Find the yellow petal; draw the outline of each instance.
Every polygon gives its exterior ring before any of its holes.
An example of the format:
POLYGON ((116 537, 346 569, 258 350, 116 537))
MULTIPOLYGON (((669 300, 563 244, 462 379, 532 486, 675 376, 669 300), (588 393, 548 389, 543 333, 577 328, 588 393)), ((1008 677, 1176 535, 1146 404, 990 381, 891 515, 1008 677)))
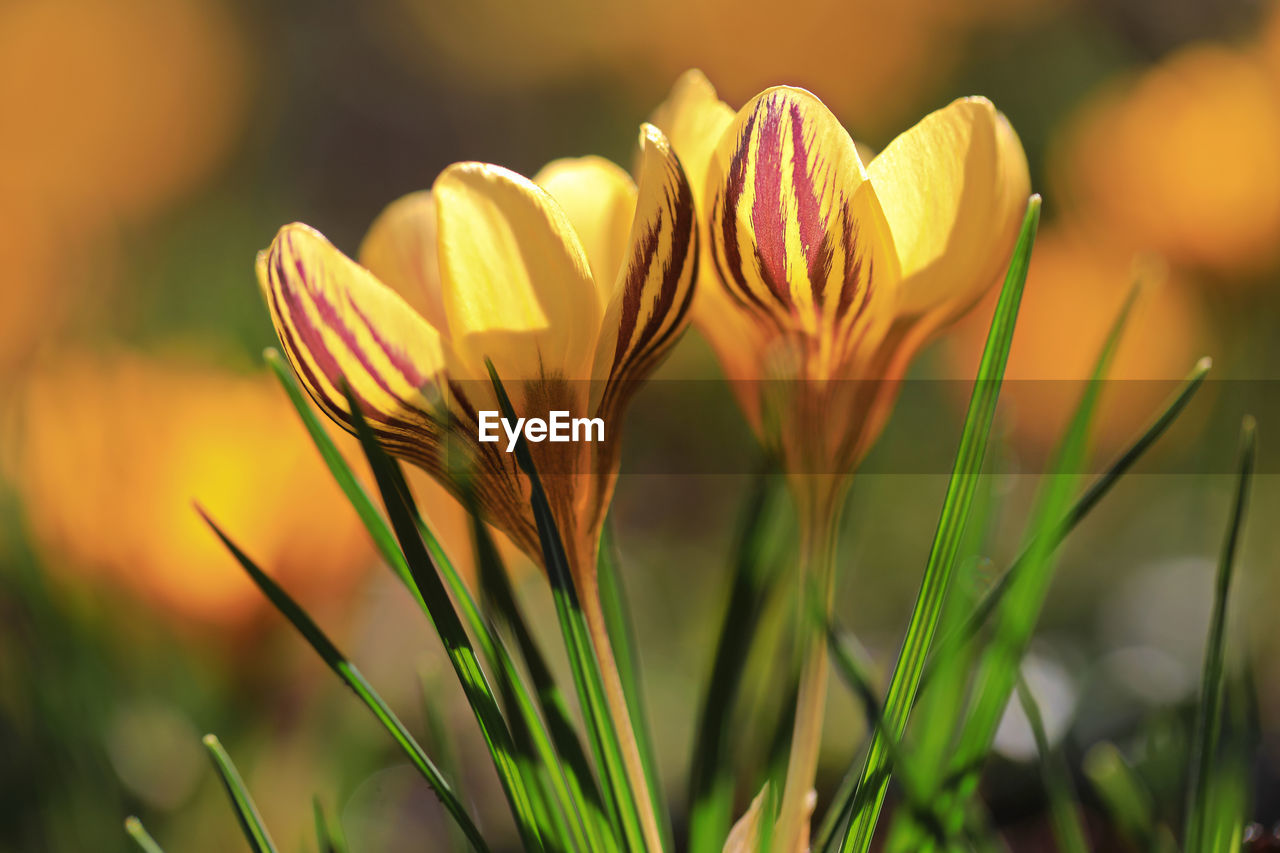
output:
POLYGON ((345 256, 314 229, 297 223, 282 228, 269 248, 257 257, 257 275, 284 351, 307 391, 333 419, 351 430, 350 412, 341 384, 346 378, 372 427, 390 451, 426 466, 434 465, 440 432, 434 417, 436 403, 425 396, 435 388, 443 363, 438 333, 400 297, 363 268, 345 256))
POLYGON ((601 304, 607 304, 626 255, 636 206, 637 189, 630 175, 615 163, 600 157, 588 156, 579 158, 565 158, 551 162, 534 177, 534 182, 546 190, 562 208, 572 224, 585 250, 594 280, 601 290, 601 304))
POLYGON ((595 360, 594 376, 615 385, 645 377, 656 365, 687 325, 696 267, 695 215, 690 185, 665 136, 656 127, 646 124, 641 128, 641 171, 639 197, 630 233, 627 262, 619 269, 606 312, 595 360))
POLYGON ((668 97, 652 114, 651 123, 659 128, 667 136, 681 161, 693 191, 696 205, 702 206, 706 177, 714 151, 734 117, 734 110, 717 97, 714 87, 701 71, 693 69, 684 73, 677 81, 668 97))
POLYGON ((545 190, 511 171, 487 164, 465 163, 450 166, 437 179, 433 189, 437 206, 444 305, 458 364, 450 367, 472 379, 487 381, 483 358, 490 357, 504 381, 556 377, 588 379, 602 312, 586 255, 568 217, 545 190))
POLYGON ((866 177, 853 141, 826 107, 815 97, 802 89, 778 87, 758 95, 741 110, 719 144, 708 180, 708 231, 719 272, 731 296, 764 323, 813 336, 824 352, 818 364, 839 364, 849 346, 866 344, 887 327, 898 271, 889 231, 874 190, 866 177))
POLYGON ((1005 118, 985 98, 965 98, 931 114, 897 138, 869 164, 868 172, 887 218, 903 272, 897 311, 906 317, 941 311, 952 312, 966 308, 1000 277, 1012 251, 1030 190, 1027 162, 1019 140, 1005 118))
POLYGON ((437 250, 437 225, 434 199, 429 191, 418 191, 402 197, 391 204, 375 219, 361 245, 358 255, 359 261, 382 282, 394 290, 441 333, 447 335, 448 329, 444 311, 437 250))

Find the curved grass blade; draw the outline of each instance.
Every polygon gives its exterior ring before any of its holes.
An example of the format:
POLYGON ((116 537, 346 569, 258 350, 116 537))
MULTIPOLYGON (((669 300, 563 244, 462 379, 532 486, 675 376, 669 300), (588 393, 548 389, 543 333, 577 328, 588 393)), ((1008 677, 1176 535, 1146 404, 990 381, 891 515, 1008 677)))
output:
POLYGON ((201 507, 197 506, 197 511, 267 598, 290 622, 322 659, 365 704, 389 733, 426 780, 451 816, 477 851, 486 851, 487 847, 478 829, 446 779, 401 722, 353 664, 347 659, 305 611, 269 576, 229 538, 201 507))
POLYGON ((496 618, 514 637, 531 678, 539 706, 548 722, 544 738, 549 735, 550 744, 542 747, 552 757, 558 754, 560 761, 550 761, 547 770, 556 776, 552 784, 566 788, 561 794, 572 807, 571 818, 575 820, 573 831, 583 849, 589 851, 617 851, 618 843, 608 817, 564 697, 519 607, 507 573, 487 528, 478 522, 478 517, 473 511, 472 522, 482 589, 496 618))
POLYGON ((620 557, 614 537, 612 521, 610 516, 604 524, 597 571, 602 610, 613 647, 625 697, 634 727, 651 799, 651 807, 657 816, 664 849, 672 847, 672 832, 666 798, 661 781, 644 696, 639 655, 633 626, 625 604, 626 595, 620 567, 620 557))
POLYGON ((523 842, 530 851, 544 850, 531 798, 517 763, 512 735, 488 681, 418 527, 408 487, 399 466, 378 444, 349 385, 343 383, 349 409, 360 441, 375 478, 412 581, 411 590, 441 639, 485 740, 523 842))
POLYGON ((207 733, 202 741, 209 752, 215 768, 230 799, 245 837, 254 853, 276 853, 276 849, 262 821, 261 817, 234 764, 215 735, 207 733))
MULTIPOLYGON (((956 557, 985 452, 1006 365, 1039 218, 1040 197, 1031 196, 988 335, 933 544, 899 658, 892 675, 884 707, 887 732, 899 739, 904 733, 933 638, 939 624, 956 557)), ((870 786, 873 792, 866 800, 866 806, 853 815, 841 847, 842 853, 868 852, 888 785, 888 755, 884 738, 873 735, 858 787, 870 786)))
POLYGON ((1109 742, 1103 742, 1094 746, 1086 753, 1083 763, 1083 771, 1121 835, 1137 849, 1153 851, 1157 853, 1175 853, 1177 846, 1167 828, 1156 823, 1152 794, 1138 777, 1115 745, 1109 742))
MULTIPOLYGON (((492 630, 490 641, 482 644, 491 666, 498 674, 498 681, 509 716, 514 713, 512 728, 530 784, 530 789, 542 798, 541 809, 551 826, 544 828, 544 835, 556 839, 561 849, 589 850, 586 827, 579 807, 570 790, 563 763, 557 754, 547 728, 539 716, 530 692, 523 679, 513 658, 496 631, 492 630)), ((488 594, 493 586, 502 586, 508 574, 476 507, 468 506, 482 589, 488 594)), ((468 590, 463 586, 457 593, 470 602, 466 612, 480 618, 468 590)))
MULTIPOLYGON (((431 678, 424 671, 419 678, 421 695, 426 748, 437 757, 437 765, 446 777, 455 780, 455 788, 460 799, 467 799, 466 789, 462 787, 463 780, 452 738, 448 731, 439 699, 439 694, 431 678)), ((450 822, 448 826, 450 839, 450 849, 459 850, 468 849, 470 845, 456 824, 450 822)))
MULTIPOLYGON (((1212 366, 1212 359, 1205 357, 1200 359, 1163 408, 1146 428, 1090 485, 1050 533, 1051 548, 1056 547, 1101 500, 1178 418, 1202 384, 1212 366)), ((1013 562, 1006 573, 979 600, 963 624, 939 641, 937 650, 927 665, 920 688, 929 681, 939 661, 976 636, 1003 598, 1012 583, 1023 569, 1030 549, 1023 551, 1013 562)))
MULTIPOLYGON (((614 807, 614 813, 629 849, 646 850, 645 834, 642 825, 640 806, 629 782, 623 758, 620 738, 609 711, 599 664, 568 564, 567 554, 546 495, 526 442, 522 435, 515 447, 517 463, 530 481, 531 501, 549 580, 577 691, 605 791, 614 807)), ((509 398, 491 362, 485 361, 498 399, 502 416, 514 420, 515 414, 509 398)))
POLYGON ((948 775, 948 824, 953 826, 965 816, 968 800, 976 790, 979 773, 1020 673, 1022 659, 1039 618, 1054 573, 1056 544, 1050 535, 1070 503, 1070 496, 1087 453, 1089 431, 1103 388, 1103 383, 1137 293, 1134 289, 1116 319, 1094 365, 1093 372, 1064 435, 1053 456, 1028 526, 1026 563, 994 615, 992 638, 979 659, 969 712, 961 727, 948 775))
POLYGON ((707 688, 701 702, 690 773, 688 810, 689 816, 688 850, 692 853, 719 853, 730 830, 736 774, 733 763, 727 760, 732 715, 739 696, 753 637, 779 573, 777 563, 769 559, 770 547, 778 537, 778 514, 786 499, 774 462, 766 462, 755 478, 738 524, 732 559, 732 585, 721 624, 707 688))
POLYGON ((313 801, 313 813, 316 831, 317 843, 320 853, 348 853, 348 847, 339 823, 334 822, 332 829, 319 797, 315 797, 313 801))
MULTIPOLYGON (((284 388, 331 472, 358 514, 386 562, 412 591, 414 583, 403 554, 390 527, 352 471, 307 400, 290 367, 273 347, 265 350, 265 358, 284 388)), ((486 658, 496 673, 500 668, 494 642, 465 585, 435 538, 415 508, 413 515, 428 552, 435 561, 477 639, 487 652, 486 658)), ((530 768, 525 764, 523 771, 527 784, 532 782, 530 768)), ((508 670, 505 675, 511 675, 515 670, 508 670)))
POLYGON ((159 845, 151 836, 136 816, 130 816, 124 821, 124 826, 127 833, 144 853, 165 853, 159 845))
POLYGON ((1049 801, 1054 833, 1061 853, 1086 853, 1090 850, 1077 804, 1078 799, 1071 779, 1070 772, 1061 752, 1050 746, 1039 707, 1024 678, 1019 676, 1016 685, 1016 693, 1032 732, 1039 754, 1043 781, 1049 801))
POLYGON ((1216 779, 1224 789, 1231 785, 1214 772, 1219 742, 1222 735, 1226 686, 1226 634, 1227 610, 1240 536, 1247 510, 1250 486, 1256 454, 1256 422, 1248 415, 1242 424, 1237 471, 1237 486, 1218 566, 1213 607, 1204 659, 1200 701, 1198 706, 1192 748, 1192 761, 1187 799, 1188 807, 1184 845, 1188 853, 1211 850, 1209 834, 1210 814, 1216 779))
POLYGON ((413 586, 403 555, 387 522, 353 472, 309 402, 309 398, 301 388, 291 368, 275 348, 269 347, 264 352, 264 359, 284 389, 326 465, 369 533, 379 553, 406 585, 413 586))

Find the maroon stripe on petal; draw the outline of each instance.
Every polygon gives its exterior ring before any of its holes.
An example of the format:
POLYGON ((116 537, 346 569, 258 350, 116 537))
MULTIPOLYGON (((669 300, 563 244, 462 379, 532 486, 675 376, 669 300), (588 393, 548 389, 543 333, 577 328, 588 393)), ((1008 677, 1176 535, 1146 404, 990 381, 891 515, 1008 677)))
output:
POLYGON ((842 204, 842 233, 844 253, 843 279, 836 311, 836 318, 843 318, 848 311, 863 279, 862 273, 863 259, 858 250, 858 227, 852 216, 847 204, 842 204))
POLYGON ((756 247, 756 257, 761 276, 768 288, 784 307, 790 307, 791 301, 787 278, 786 249, 786 218, 782 200, 783 158, 782 112, 776 95, 758 102, 756 113, 763 111, 753 175, 755 192, 751 214, 756 247))
POLYGON ((764 303, 748 284, 743 266, 743 260, 737 234, 737 213, 746 179, 749 154, 749 146, 757 116, 754 111, 747 119, 730 162, 726 181, 718 194, 717 200, 720 205, 720 244, 722 252, 714 252, 721 277, 730 293, 738 297, 738 301, 752 305, 763 311, 768 310, 764 303))
POLYGON ((804 136, 804 125, 799 104, 793 102, 790 107, 790 120, 794 153, 792 164, 792 182, 795 189, 797 208, 797 218, 802 245, 805 253, 813 300, 815 308, 822 305, 825 285, 830 273, 833 256, 833 248, 830 235, 821 216, 821 199, 814 182, 814 171, 809 161, 809 152, 804 136))
MULTIPOLYGON (((308 353, 332 385, 340 386, 346 376, 336 358, 324 342, 323 332, 312 323, 305 310, 290 300, 288 316, 298 337, 283 324, 282 329, 290 339, 281 342, 298 354, 308 353)), ((363 354, 356 349, 351 331, 341 324, 333 307, 318 293, 309 287, 304 268, 299 261, 295 267, 301 277, 300 282, 316 305, 327 326, 340 336, 383 390, 396 399, 408 411, 410 407, 387 387, 381 377, 373 372, 363 354)), ((414 427, 411 422, 390 416, 375 406, 353 387, 352 391, 369 419, 387 426, 410 430, 414 427)), ((282 286, 272 290, 287 290, 292 294, 293 290, 286 275, 283 259, 277 254, 275 258, 277 279, 282 286)), ((309 387, 320 388, 315 376, 306 368, 309 387)), ((327 409, 339 409, 337 401, 318 401, 327 409)), ((277 300, 275 309, 283 317, 282 305, 277 300)), ((305 360, 296 356, 294 360, 305 367, 305 360)))

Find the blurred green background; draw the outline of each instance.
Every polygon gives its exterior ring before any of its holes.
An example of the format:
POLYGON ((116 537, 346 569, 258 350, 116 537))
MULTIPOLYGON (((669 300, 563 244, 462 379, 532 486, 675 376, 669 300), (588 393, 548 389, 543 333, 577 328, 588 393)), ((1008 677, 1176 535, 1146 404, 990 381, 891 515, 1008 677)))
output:
MULTIPOLYGON (((495 162, 529 175, 551 158, 596 153, 628 165, 638 128, 683 69, 700 66, 735 107, 767 84, 811 88, 873 149, 953 97, 983 93, 1008 115, 1024 142, 1045 208, 998 427, 988 554, 993 575, 1014 555, 1037 460, 1052 442, 1139 265, 1150 272, 1112 376, 1097 440, 1102 460, 1147 419, 1167 384, 1209 353, 1216 378, 1139 474, 1128 478, 1067 543, 1029 668, 1051 731, 1073 761, 1102 737, 1119 742, 1174 817, 1179 807, 1184 732, 1198 679, 1213 568, 1230 498, 1229 462, 1242 409, 1258 414, 1263 452, 1239 578, 1234 655, 1255 666, 1265 738, 1254 764, 1257 819, 1280 820, 1280 650, 1272 626, 1280 594, 1274 442, 1280 362, 1280 7, 1243 0, 901 0, 635 0, 280 2, 205 0, 12 0, 0 5, 0 258, 0 562, 0 851, 130 850, 120 821, 137 812, 169 850, 225 851, 243 844, 198 740, 216 730, 240 764, 283 850, 306 849, 314 793, 342 818, 355 850, 435 849, 445 826, 431 793, 334 679, 266 605, 190 509, 197 499, 311 610, 418 732, 423 689, 437 697, 479 813, 499 833, 507 820, 477 732, 434 637, 374 554, 259 359, 274 338, 253 277, 253 258, 284 222, 305 220, 350 253, 381 208, 459 159, 495 162)), ((681 803, 695 715, 725 597, 732 523, 750 478, 742 473, 649 475, 625 468, 614 507, 666 787, 681 803)), ((842 545, 841 614, 888 672, 926 557, 947 472, 902 474, 876 459, 951 454, 990 304, 925 353, 912 376, 937 380, 907 394, 854 488, 842 545)), ((1016 850, 1051 846, 1029 730, 1011 714, 985 783, 993 814, 1016 850)), ((745 434, 724 388, 676 403, 657 382, 632 409, 628 448, 638 458, 682 454, 682 436, 712 424, 745 434)), ((759 650, 752 693, 762 754, 782 686, 769 680, 789 602, 780 600, 759 650)), ((821 780, 830 787, 855 755, 864 728, 853 702, 833 696, 821 780)), ((717 375, 708 347, 691 332, 664 369, 670 377, 717 375)), ((544 586, 526 569, 526 592, 554 640, 544 586)), ((442 507, 443 537, 465 551, 465 529, 442 507)), ((1085 794, 1101 846, 1115 843, 1085 794)))

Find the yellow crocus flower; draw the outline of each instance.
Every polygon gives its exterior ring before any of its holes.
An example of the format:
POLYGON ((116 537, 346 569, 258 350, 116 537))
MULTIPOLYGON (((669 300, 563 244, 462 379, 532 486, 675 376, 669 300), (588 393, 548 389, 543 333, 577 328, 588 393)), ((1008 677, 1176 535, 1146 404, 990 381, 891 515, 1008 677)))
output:
MULTIPOLYGON (((697 189, 706 260, 695 307, 695 323, 714 347, 754 430, 785 461, 805 531, 802 579, 829 605, 837 519, 850 473, 883 427, 908 361, 936 331, 973 305, 1001 275, 1014 245, 1029 192, 1029 173, 1021 144, 1006 119, 984 98, 963 98, 925 117, 865 164, 851 136, 818 98, 805 90, 782 86, 765 90, 736 112, 720 101, 708 80, 695 71, 685 74, 653 120, 669 134, 697 189)), ((825 643, 819 635, 808 636, 791 754, 774 849, 791 853, 804 835, 804 804, 815 775, 825 689, 825 643)))
MULTIPOLYGON (((257 273, 284 350, 304 385, 322 409, 349 430, 352 422, 341 384, 347 381, 371 426, 388 451, 424 468, 457 494, 463 489, 456 476, 459 458, 470 464, 476 496, 484 515, 539 562, 541 553, 528 499, 529 486, 505 444, 478 441, 483 412, 499 410, 485 364, 492 361, 520 417, 544 417, 556 410, 603 420, 603 441, 530 444, 559 526, 601 664, 633 785, 639 794, 646 786, 599 605, 595 569, 600 531, 617 477, 622 411, 632 392, 664 356, 688 322, 696 263, 693 192, 664 134, 649 124, 642 129, 639 185, 617 166, 595 157, 553 162, 532 181, 494 165, 459 163, 442 172, 431 189, 396 201, 373 225, 356 264, 305 224, 286 225, 258 260, 257 273)), ((657 840, 657 823, 646 813, 650 842, 657 840)))

